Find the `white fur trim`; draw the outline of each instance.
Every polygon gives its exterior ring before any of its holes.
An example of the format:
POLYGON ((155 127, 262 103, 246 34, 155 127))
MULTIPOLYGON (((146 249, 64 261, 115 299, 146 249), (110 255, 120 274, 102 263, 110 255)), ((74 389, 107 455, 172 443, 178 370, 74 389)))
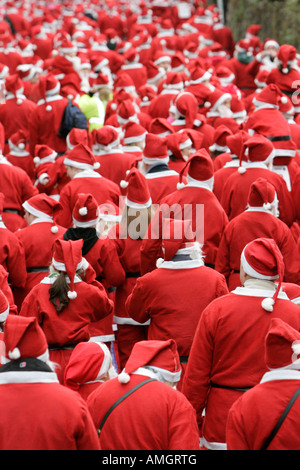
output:
POLYGON ((241 261, 244 271, 250 276, 257 279, 267 280, 271 280, 272 281, 276 279, 278 279, 279 276, 278 275, 274 276, 270 276, 264 275, 255 271, 247 261, 244 253, 245 249, 244 249, 241 255, 241 261))
POLYGON ((53 222, 53 218, 47 214, 43 212, 36 209, 27 202, 29 201, 25 201, 22 205, 25 210, 36 217, 45 219, 46 221, 53 222))

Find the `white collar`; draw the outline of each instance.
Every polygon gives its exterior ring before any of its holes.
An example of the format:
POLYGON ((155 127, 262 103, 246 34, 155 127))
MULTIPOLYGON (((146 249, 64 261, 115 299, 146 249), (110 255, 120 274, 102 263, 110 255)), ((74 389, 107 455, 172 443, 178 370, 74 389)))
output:
POLYGON ((158 269, 191 269, 198 268, 204 266, 204 264, 203 260, 199 259, 194 259, 196 260, 190 259, 192 260, 176 261, 163 261, 159 267, 158 269))
POLYGON ((264 374, 260 382, 260 383, 264 383, 272 381, 281 380, 300 380, 300 371, 287 368, 277 368, 279 369, 274 369, 269 371, 264 374))
POLYGON ((96 178, 101 178, 101 175, 98 173, 92 170, 84 170, 80 172, 75 174, 75 177, 74 175, 73 179, 89 177, 96 178))
POLYGON ((0 385, 12 383, 59 383, 56 372, 34 371, 21 371, 23 372, 15 371, 9 371, 0 373, 0 385))

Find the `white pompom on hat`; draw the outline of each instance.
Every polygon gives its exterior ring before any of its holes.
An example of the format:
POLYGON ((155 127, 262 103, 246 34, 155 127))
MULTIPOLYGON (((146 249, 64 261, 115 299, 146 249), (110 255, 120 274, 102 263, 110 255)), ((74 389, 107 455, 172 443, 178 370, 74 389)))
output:
POLYGON ((73 209, 72 216, 74 224, 77 227, 87 228, 88 227, 94 226, 98 223, 99 219, 99 215, 98 202, 92 194, 88 193, 79 193, 75 204, 73 209))
MULTIPOLYGON (((129 382, 131 374, 139 372, 139 369, 146 366, 150 366, 159 370, 164 378, 164 380, 175 383, 179 381, 181 374, 181 366, 176 344, 173 338, 165 341, 151 340, 138 342, 134 345, 129 358, 126 363, 125 367, 118 377, 119 382, 125 384, 129 382)), ((143 376, 142 372, 139 373, 143 376)))

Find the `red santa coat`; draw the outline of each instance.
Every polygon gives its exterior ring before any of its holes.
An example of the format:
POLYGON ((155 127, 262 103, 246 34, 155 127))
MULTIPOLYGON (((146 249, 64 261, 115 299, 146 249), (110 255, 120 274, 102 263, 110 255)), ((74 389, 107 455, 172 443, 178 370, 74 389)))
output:
MULTIPOLYGON (((275 426, 292 396, 300 385, 300 374, 299 370, 292 370, 276 369, 265 373, 259 384, 252 389, 248 391, 233 404, 229 412, 226 431, 227 450, 260 450, 264 443, 275 426)), ((297 426, 300 416, 300 401, 296 400, 284 421, 284 423, 266 450, 299 450, 300 446, 299 435, 297 431, 297 426)))
POLYGON ((95 153, 95 158, 100 164, 100 172, 102 176, 114 182, 119 185, 120 181, 126 178, 126 171, 130 169, 134 164, 137 158, 133 155, 122 151, 122 150, 115 149, 104 153, 99 154, 95 153))
POLYGON ((4 450, 99 450, 97 434, 85 402, 77 393, 58 383, 56 374, 48 369, 42 370, 31 370, 27 372, 17 370, 13 372, 5 371, 2 365, 0 376, 1 416, 1 424, 3 431, 0 441, 0 447, 4 450), (25 433, 20 440, 20 429, 28 428, 29 425, 32 431, 25 433), (10 419, 15 413, 15 419, 10 419), (23 375, 26 374, 27 382, 23 375))
POLYGON ((33 186, 32 182, 26 172, 21 169, 10 164, 4 157, 0 158, 0 183, 1 191, 5 195, 2 217, 3 221, 8 229, 15 232, 17 229, 26 225, 23 216, 24 213, 22 205, 26 200, 35 195, 38 194, 38 190, 33 186))
POLYGON ((251 280, 245 281, 245 287, 239 287, 229 294, 213 301, 203 312, 196 331, 183 384, 183 392, 197 411, 199 429, 202 434, 204 447, 210 449, 226 449, 226 423, 228 412, 233 403, 244 393, 240 389, 246 389, 258 384, 266 370, 264 357, 265 337, 268 330, 271 318, 279 317, 299 331, 300 324, 300 308, 288 299, 285 293, 280 293, 276 301, 272 312, 266 312, 261 305, 263 298, 272 296, 276 292, 269 287, 272 283, 268 281, 251 280), (205 416, 203 420, 202 413, 205 408, 205 416))
MULTIPOLYGON (((172 193, 177 190, 177 185, 179 181, 179 175, 176 171, 172 170, 165 164, 158 164, 151 167, 145 175, 147 182, 152 201, 152 204, 159 204, 164 197, 172 193)), ((182 180, 186 183, 186 177, 182 180)))
POLYGON ((243 174, 241 174, 237 171, 230 176, 224 186, 221 198, 221 203, 230 221, 231 220, 246 209, 250 187, 255 180, 260 177, 264 178, 272 184, 275 188, 279 202, 280 219, 289 226, 291 226, 295 219, 295 210, 292 199, 285 182, 282 177, 273 171, 269 170, 264 163, 258 162, 253 162, 246 165, 247 171, 243 174))
POLYGON ((66 149, 66 139, 61 137, 57 136, 65 108, 68 103, 68 100, 60 95, 55 95, 47 98, 46 101, 42 99, 38 101, 36 110, 31 115, 30 119, 28 120, 29 124, 30 138, 30 152, 33 156, 36 144, 43 144, 47 145, 58 153, 65 153, 66 149))
POLYGON ((79 193, 91 193, 100 205, 110 201, 119 206, 120 189, 114 182, 103 177, 97 172, 85 170, 76 174, 74 178, 62 188, 60 195, 60 202, 63 208, 63 210, 57 215, 56 222, 64 227, 69 228, 72 224, 72 212, 76 202, 79 193))
POLYGON ((254 92, 256 88, 256 85, 254 81, 254 77, 249 73, 249 68, 251 67, 251 63, 247 64, 240 61, 235 57, 233 57, 226 62, 226 67, 233 71, 235 75, 234 83, 242 92, 243 96, 246 96, 254 92))
POLYGON ((285 281, 297 284, 300 284, 300 274, 299 269, 300 261, 296 243, 289 228, 279 219, 262 207, 253 207, 248 209, 243 213, 231 220, 224 230, 216 258, 215 268, 226 277, 230 291, 240 285, 240 262, 241 254, 246 244, 257 238, 264 237, 274 239, 278 246, 283 256, 285 265, 285 272, 284 277, 285 281))
POLYGON ((171 105, 175 100, 180 90, 175 90, 164 89, 161 93, 152 100, 149 106, 148 111, 152 119, 157 118, 163 118, 168 119, 170 115, 169 109, 171 105))
MULTIPOLYGON (((196 240, 203 244, 202 248, 205 258, 205 264, 210 265, 214 265, 218 247, 220 242, 223 231, 228 222, 227 216, 224 210, 214 194, 207 186, 198 181, 192 183, 190 182, 183 188, 162 199, 160 209, 162 212, 165 205, 169 207, 175 206, 174 218, 182 218, 184 214, 185 217, 192 220, 193 231, 196 235, 196 240)), ((173 217, 172 213, 170 216, 173 217)))
MULTIPOLYGON (((29 120, 31 115, 35 113, 36 109, 36 104, 31 101, 23 96, 21 103, 14 95, 10 94, 6 98, 6 102, 0 105, 0 121, 3 125, 5 130, 5 138, 6 144, 11 135, 15 133, 20 130, 22 130, 27 133, 29 130, 29 120)), ((5 147, 5 154, 9 150, 8 146, 5 147)))
POLYGON ((137 91, 138 92, 140 88, 146 84, 148 79, 147 69, 146 68, 144 64, 136 62, 138 63, 133 63, 123 64, 120 69, 121 70, 132 78, 134 82, 135 87, 137 91))
MULTIPOLYGON (((150 340, 166 340, 171 338, 175 340, 182 365, 182 381, 184 370, 186 366, 195 331, 203 310, 212 300, 228 293, 227 286, 224 277, 212 269, 204 266, 203 260, 189 260, 179 261, 166 261, 162 263, 161 267, 139 278, 132 292, 127 299, 126 306, 129 315, 135 320, 142 323, 150 320, 147 337, 150 340)), ((181 382, 176 386, 179 390, 181 382)))
POLYGON ((239 160, 237 159, 232 159, 232 160, 225 163, 223 167, 218 170, 215 171, 214 176, 214 182, 213 191, 220 202, 221 200, 224 185, 231 174, 235 173, 237 169, 239 166, 239 160))
POLYGON ((26 270, 25 251, 23 246, 20 242, 16 234, 7 229, 4 224, 0 218, 0 238, 1 242, 0 249, 0 263, 6 270, 8 272, 10 285, 16 287, 24 287, 26 282, 27 275, 26 270))
MULTIPOLYGON (((199 440, 194 410, 185 398, 180 392, 161 382, 156 380, 145 385, 136 391, 112 412, 105 423, 99 437, 101 448, 109 450, 199 450, 199 440)), ((87 402, 94 424, 98 428, 105 414, 113 403, 129 390, 136 385, 149 377, 141 373, 137 375, 132 375, 129 384, 121 384, 116 377, 106 382, 89 395, 87 402)))
POLYGON ((96 321, 101 319, 112 313, 113 307, 113 302, 109 299, 103 286, 99 283, 93 285, 83 281, 77 276, 75 278, 75 283, 74 287, 77 293, 77 297, 69 301, 68 305, 62 312, 58 313, 49 299, 49 289, 51 285, 56 279, 56 275, 50 275, 44 279, 32 289, 24 300, 19 315, 36 317, 46 336, 50 352, 50 360, 59 364, 60 368, 56 371, 61 384, 64 380, 64 370, 75 345, 82 341, 88 341, 90 337, 89 328, 90 322, 96 321))
POLYGON ((15 232, 16 236, 23 248, 25 255, 25 261, 27 273, 26 281, 24 287, 16 288, 14 290, 15 301, 19 309, 20 309, 24 299, 33 287, 49 274, 49 269, 52 259, 52 247, 54 242, 57 238, 61 238, 66 229, 58 225, 58 233, 51 233, 51 228, 54 224, 43 219, 37 218, 29 225, 15 232))

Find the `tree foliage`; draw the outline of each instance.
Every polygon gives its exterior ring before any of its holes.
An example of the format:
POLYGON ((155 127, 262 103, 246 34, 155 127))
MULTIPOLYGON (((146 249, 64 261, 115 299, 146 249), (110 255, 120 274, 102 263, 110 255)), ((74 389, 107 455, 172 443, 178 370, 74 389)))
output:
POLYGON ((262 28, 259 36, 263 40, 267 38, 274 38, 281 44, 291 44, 300 50, 300 4, 299 0, 283 0, 279 1, 261 0, 228 0, 226 20, 227 25, 232 28, 234 39, 238 40, 244 37, 247 27, 251 24, 261 24, 262 28))

